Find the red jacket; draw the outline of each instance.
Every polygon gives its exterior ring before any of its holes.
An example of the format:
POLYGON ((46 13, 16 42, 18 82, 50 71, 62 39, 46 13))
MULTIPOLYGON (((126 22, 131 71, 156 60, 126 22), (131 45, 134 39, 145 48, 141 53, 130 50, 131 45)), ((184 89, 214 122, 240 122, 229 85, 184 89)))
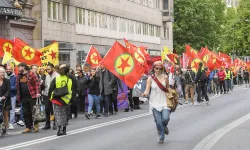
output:
MULTIPOLYGON (((27 81, 28 88, 30 92, 30 94, 33 99, 36 98, 37 94, 40 94, 40 82, 38 78, 35 73, 34 73, 30 71, 26 74, 28 80, 27 81)), ((18 75, 16 79, 17 96, 17 101, 20 101, 21 100, 20 93, 20 75, 18 75)))
POLYGON ((220 71, 219 73, 218 71, 218 77, 220 81, 224 81, 226 76, 226 75, 224 71, 220 71))

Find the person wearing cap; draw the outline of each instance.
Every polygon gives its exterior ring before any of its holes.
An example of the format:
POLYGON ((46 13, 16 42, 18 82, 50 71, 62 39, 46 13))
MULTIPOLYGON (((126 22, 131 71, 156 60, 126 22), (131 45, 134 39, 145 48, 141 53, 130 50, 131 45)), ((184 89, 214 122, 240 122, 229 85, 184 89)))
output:
POLYGON ((72 90, 73 86, 72 79, 66 75, 69 73, 69 68, 66 64, 62 64, 59 68, 59 73, 60 75, 55 77, 52 81, 50 85, 48 95, 50 99, 53 104, 55 118, 58 129, 57 136, 59 136, 66 135, 66 128, 68 121, 68 106, 72 97, 72 90), (64 87, 67 86, 67 92, 61 93, 59 92, 62 91, 64 90, 56 90, 64 87), (57 95, 54 95, 55 91, 57 91, 57 95))
POLYGON ((229 91, 231 88, 232 72, 231 74, 231 72, 228 68, 227 66, 226 68, 226 72, 225 70, 226 77, 225 78, 226 88, 226 92, 229 93, 229 91))
POLYGON ((41 96, 40 91, 40 82, 37 76, 34 72, 30 71, 30 67, 26 64, 24 63, 20 63, 18 66, 18 70, 19 74, 16 79, 17 100, 17 101, 21 101, 22 105, 24 121, 25 121, 26 129, 21 133, 30 133, 32 128, 34 129, 34 132, 38 132, 39 131, 39 127, 38 123, 33 120, 32 115, 33 108, 36 103, 38 97, 39 98, 41 96))
POLYGON ((200 105, 201 99, 202 97, 202 93, 205 98, 206 102, 207 105, 209 105, 209 99, 207 93, 207 79, 208 81, 206 73, 207 69, 206 71, 207 67, 205 70, 202 70, 203 64, 201 61, 199 64, 199 68, 197 73, 195 81, 197 84, 197 103, 194 105, 200 105))
POLYGON ((161 144, 163 143, 165 138, 165 134, 168 135, 169 131, 167 126, 170 119, 170 109, 168 106, 166 98, 166 91, 164 91, 160 88, 159 84, 167 89, 169 89, 169 80, 167 75, 165 75, 163 71, 164 67, 161 61, 158 61, 154 63, 153 69, 153 73, 152 75, 148 77, 145 91, 142 95, 142 97, 148 96, 150 93, 150 98, 149 103, 150 107, 152 110, 157 129, 158 137, 158 143, 161 144))
POLYGON ((195 86, 194 88, 195 83, 194 81, 195 77, 195 73, 191 68, 189 65, 187 68, 187 70, 184 75, 185 81, 186 82, 185 91, 186 97, 185 101, 186 105, 188 102, 189 94, 190 92, 191 101, 193 105, 194 103, 194 98, 195 86))

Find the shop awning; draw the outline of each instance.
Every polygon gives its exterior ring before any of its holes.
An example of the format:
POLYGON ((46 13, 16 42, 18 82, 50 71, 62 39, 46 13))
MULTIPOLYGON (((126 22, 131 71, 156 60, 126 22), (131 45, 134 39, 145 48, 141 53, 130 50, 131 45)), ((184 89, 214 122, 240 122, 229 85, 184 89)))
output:
POLYGON ((19 9, 15 7, 11 4, 9 0, 0 0, 0 16, 4 16, 15 17, 21 17, 22 15, 22 10, 19 9))

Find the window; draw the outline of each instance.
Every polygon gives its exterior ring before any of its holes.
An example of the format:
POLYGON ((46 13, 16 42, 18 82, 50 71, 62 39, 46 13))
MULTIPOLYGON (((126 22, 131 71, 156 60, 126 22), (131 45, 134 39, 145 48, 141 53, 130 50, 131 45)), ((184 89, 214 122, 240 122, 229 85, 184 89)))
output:
POLYGON ((126 19, 120 18, 119 22, 120 20, 119 25, 119 31, 122 32, 126 32, 126 19))
POLYGON ((48 3, 48 18, 51 19, 55 20, 59 20, 59 3, 51 1, 52 0, 49 0, 48 3))
POLYGON ((138 22, 136 24, 136 34, 141 34, 141 24, 142 23, 138 22))
POLYGON ((99 19, 101 20, 101 24, 100 27, 102 28, 106 28, 107 30, 107 15, 105 14, 100 14, 100 18, 99 19))
POLYGON ((85 10, 81 8, 76 8, 76 23, 79 24, 84 24, 85 26, 85 10))
POLYGON ((110 25, 110 29, 113 30, 117 30, 117 17, 113 16, 110 16, 109 19, 110 24, 109 22, 110 25))
POLYGON ((92 11, 88 11, 88 25, 93 27, 97 27, 97 13, 92 11))
POLYGON ((168 2, 170 0, 164 0, 163 3, 163 8, 164 10, 168 10, 169 9, 168 2))
POLYGON ((160 27, 156 27, 156 37, 160 37, 160 27))
POLYGON ((67 22, 68 22, 69 10, 69 6, 67 5, 63 5, 63 20, 67 22))
POLYGON ((160 4, 159 0, 155 0, 155 7, 156 9, 160 9, 160 4))
POLYGON ((129 26, 128 30, 130 34, 133 34, 134 32, 134 21, 129 21, 129 26))
POLYGON ((144 23, 143 24, 143 35, 148 35, 148 24, 144 23))

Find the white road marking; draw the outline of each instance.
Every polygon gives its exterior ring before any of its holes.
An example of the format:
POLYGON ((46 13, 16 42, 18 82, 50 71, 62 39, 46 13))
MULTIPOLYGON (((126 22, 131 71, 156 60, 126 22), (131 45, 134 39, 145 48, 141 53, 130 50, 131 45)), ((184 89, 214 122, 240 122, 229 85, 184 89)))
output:
POLYGON ((242 124, 250 119, 250 114, 249 114, 245 116, 225 126, 217 130, 209 135, 200 142, 193 150, 210 150, 220 139, 222 137, 227 133, 238 126, 242 124))
MULTIPOLYGON (((111 125, 127 121, 132 120, 139 118, 148 116, 152 114, 153 113, 146 113, 142 114, 125 118, 112 121, 99 124, 87 127, 74 130, 68 132, 66 136, 61 136, 59 137, 55 135, 51 136, 49 136, 42 138, 30 141, 17 144, 0 148, 0 150, 11 150, 19 148, 21 148, 37 144, 45 142, 50 141, 61 138, 72 135, 84 132, 95 129, 111 125)), ((189 106, 193 105, 192 104, 188 104, 188 105, 183 104, 183 105, 177 107, 181 108, 189 106)), ((220 96, 221 95, 215 95, 210 97, 210 100, 216 98, 220 96)), ((14 135, 22 133, 18 131, 19 132, 14 132, 9 135, 14 135)), ((40 128, 42 128, 41 126, 40 128)))
POLYGON ((145 114, 142 114, 130 117, 125 118, 112 121, 99 124, 87 127, 74 130, 71 131, 66 134, 68 135, 57 137, 59 136, 53 135, 54 136, 49 136, 42 138, 34 140, 13 145, 0 148, 0 150, 11 150, 19 148, 21 148, 37 144, 45 142, 50 141, 61 138, 72 135, 84 132, 95 129, 111 125, 127 121, 132 120, 143 117, 149 116, 151 114, 147 113, 143 113, 145 114))

